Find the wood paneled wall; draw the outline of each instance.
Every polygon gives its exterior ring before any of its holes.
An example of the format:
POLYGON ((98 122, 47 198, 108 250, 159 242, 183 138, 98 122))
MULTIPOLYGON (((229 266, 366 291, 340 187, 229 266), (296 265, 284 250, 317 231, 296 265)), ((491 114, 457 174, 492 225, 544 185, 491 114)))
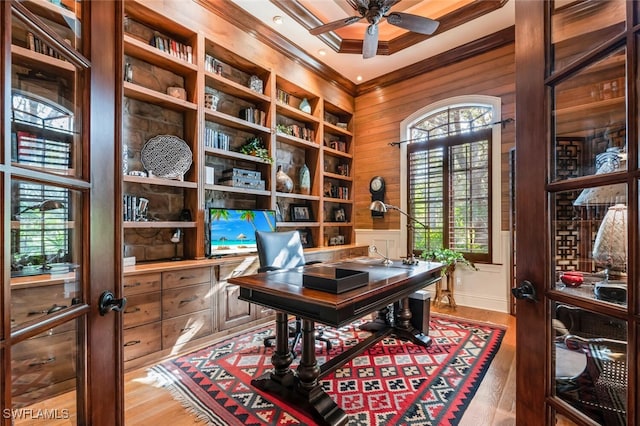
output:
MULTIPOLYGON (((370 179, 377 174, 385 178, 387 188, 385 202, 398 206, 400 202, 400 151, 397 146, 389 146, 390 142, 401 140, 400 123, 416 111, 430 104, 450 97, 468 95, 487 95, 502 98, 502 116, 499 120, 515 119, 515 67, 514 44, 512 43, 491 51, 392 85, 371 91, 356 98, 354 167, 355 173, 355 229, 398 229, 400 225, 400 214, 386 214, 384 218, 372 219, 368 207, 371 201, 368 187, 370 179)), ((515 144, 515 122, 509 122, 502 128, 501 169, 502 182, 501 191, 502 230, 509 230, 509 151, 515 144)))

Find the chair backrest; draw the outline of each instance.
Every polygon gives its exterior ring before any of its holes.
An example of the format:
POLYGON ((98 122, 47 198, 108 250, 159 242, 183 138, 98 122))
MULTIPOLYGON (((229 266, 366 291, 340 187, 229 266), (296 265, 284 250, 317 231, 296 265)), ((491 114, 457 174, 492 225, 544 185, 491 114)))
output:
POLYGON ((260 270, 274 269, 286 269, 301 266, 305 264, 305 259, 300 235, 298 231, 275 232, 255 231, 260 266, 260 270))

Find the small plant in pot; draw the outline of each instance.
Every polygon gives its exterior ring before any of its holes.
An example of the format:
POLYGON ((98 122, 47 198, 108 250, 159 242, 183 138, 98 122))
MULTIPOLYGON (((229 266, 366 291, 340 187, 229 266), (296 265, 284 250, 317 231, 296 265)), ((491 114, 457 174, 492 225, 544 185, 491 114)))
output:
POLYGON ((269 163, 273 163, 273 160, 269 153, 268 149, 264 145, 262 138, 255 136, 253 136, 246 139, 244 144, 240 148, 240 152, 244 154, 249 155, 255 156, 264 160, 269 163))
POLYGON ((458 264, 464 265, 464 266, 477 271, 478 269, 473 262, 465 258, 461 252, 446 248, 441 248, 439 249, 423 251, 420 256, 426 260, 432 261, 444 264, 444 268, 442 270, 442 276, 447 275, 455 270, 458 264))

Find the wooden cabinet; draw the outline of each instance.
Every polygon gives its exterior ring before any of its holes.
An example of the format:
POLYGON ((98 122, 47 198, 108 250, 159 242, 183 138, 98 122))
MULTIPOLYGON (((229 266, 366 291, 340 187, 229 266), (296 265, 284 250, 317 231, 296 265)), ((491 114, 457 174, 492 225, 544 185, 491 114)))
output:
MULTIPOLYGON (((218 326, 220 330, 224 330, 244 324, 246 324, 257 318, 259 307, 244 301, 238 300, 239 292, 239 288, 237 285, 229 284, 227 280, 231 277, 256 273, 259 265, 258 260, 256 256, 248 256, 244 260, 222 265, 216 269, 217 273, 216 292, 218 296, 218 326)), ((262 312, 263 316, 269 315, 269 312, 262 312)))
POLYGON ((123 331, 124 360, 126 361, 161 350, 161 272, 154 273, 125 276, 123 283, 123 294, 127 299, 127 303, 123 313, 123 331))

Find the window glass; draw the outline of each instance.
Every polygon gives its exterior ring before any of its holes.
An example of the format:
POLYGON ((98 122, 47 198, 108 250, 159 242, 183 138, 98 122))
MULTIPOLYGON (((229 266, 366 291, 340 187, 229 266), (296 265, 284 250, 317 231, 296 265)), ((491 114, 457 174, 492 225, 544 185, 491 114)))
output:
POLYGON ((408 147, 409 204, 410 214, 421 222, 428 225, 427 229, 417 226, 413 228, 412 236, 416 250, 432 250, 445 247, 462 252, 470 259, 490 261, 491 214, 490 209, 491 167, 491 127, 493 123, 492 108, 479 105, 467 105, 446 108, 432 113, 416 123, 410 130, 411 142, 408 147))

